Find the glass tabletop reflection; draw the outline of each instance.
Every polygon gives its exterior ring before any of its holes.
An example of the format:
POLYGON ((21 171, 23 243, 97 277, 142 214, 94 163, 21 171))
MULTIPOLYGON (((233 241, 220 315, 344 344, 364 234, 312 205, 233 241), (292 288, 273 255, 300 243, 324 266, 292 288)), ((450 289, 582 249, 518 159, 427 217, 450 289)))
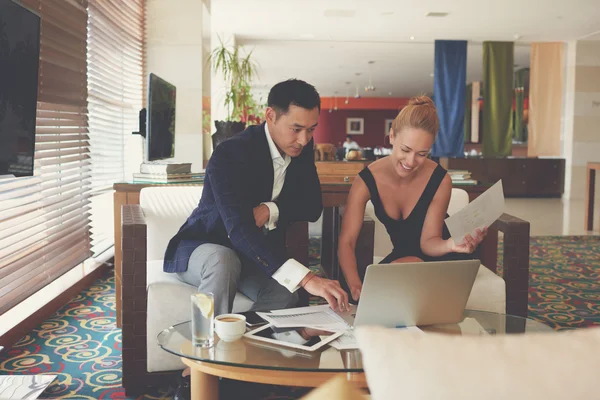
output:
MULTIPOLYGON (((239 367, 286 371, 327 372, 363 372, 362 358, 359 349, 339 350, 326 345, 322 350, 312 351, 297 350, 289 347, 262 342, 245 337, 233 342, 221 341, 215 333, 214 346, 207 348, 192 345, 191 322, 187 321, 170 327, 160 332, 157 338, 159 346, 168 352, 181 357, 204 362, 239 367)), ((487 312, 466 310, 461 322, 454 324, 432 325, 420 328, 425 332, 466 335, 496 335, 541 332, 553 332, 552 328, 534 320, 516 316, 487 312)))

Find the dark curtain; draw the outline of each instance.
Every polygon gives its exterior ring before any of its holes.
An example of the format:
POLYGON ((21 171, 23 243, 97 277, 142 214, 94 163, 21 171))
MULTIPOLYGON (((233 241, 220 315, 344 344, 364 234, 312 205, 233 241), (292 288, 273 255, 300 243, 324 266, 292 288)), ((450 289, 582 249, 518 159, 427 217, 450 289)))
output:
POLYGON ((440 121, 440 128, 432 150, 432 157, 462 157, 464 153, 464 129, 467 49, 467 41, 457 41, 435 40, 434 85, 435 103, 440 121))
POLYGON ((514 42, 483 42, 483 88, 484 98, 483 113, 482 152, 484 157, 510 156, 512 152, 512 122, 513 76, 514 42))

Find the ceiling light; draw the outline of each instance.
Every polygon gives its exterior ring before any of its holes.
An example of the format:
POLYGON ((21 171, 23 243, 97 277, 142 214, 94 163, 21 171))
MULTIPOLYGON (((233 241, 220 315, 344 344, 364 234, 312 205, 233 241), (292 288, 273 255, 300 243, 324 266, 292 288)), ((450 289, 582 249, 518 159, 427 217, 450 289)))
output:
MULTIPOLYGON (((361 97, 359 93, 358 84, 356 84, 356 89, 354 97, 355 99, 359 99, 361 97)), ((362 74, 360 73, 356 73, 355 75, 357 76, 357 81, 358 79, 358 77, 362 74)))
POLYGON ((410 39, 411 41, 416 39, 415 38, 414 36, 410 36, 410 39))
POLYGON ((450 13, 444 12, 430 12, 426 14, 426 17, 445 17, 450 13))
POLYGON ((374 91, 377 89, 372 85, 372 65, 376 62, 374 61, 368 61, 369 67, 369 82, 368 86, 365 87, 365 92, 374 91))
POLYGON ((352 83, 349 81, 347 81, 345 82, 346 86, 346 97, 344 103, 345 105, 349 104, 349 89, 348 91, 349 85, 352 83))
POLYGON ((430 73, 429 75, 430 77, 434 77, 434 73, 430 73))
POLYGON ((521 38, 522 36, 517 33, 516 32, 513 36, 514 40, 517 40, 521 38))
POLYGON ((304 39, 313 39, 315 36, 314 35, 309 33, 304 33, 306 34, 301 34, 300 37, 304 39))
POLYGON ((392 11, 385 11, 387 12, 382 12, 381 15, 384 16, 389 16, 394 15, 394 12, 392 11))

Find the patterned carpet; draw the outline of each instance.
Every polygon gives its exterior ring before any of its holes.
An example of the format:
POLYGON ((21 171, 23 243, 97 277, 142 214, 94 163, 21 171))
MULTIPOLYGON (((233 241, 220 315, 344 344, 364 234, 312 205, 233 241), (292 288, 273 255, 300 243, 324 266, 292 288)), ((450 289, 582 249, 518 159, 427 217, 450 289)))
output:
MULTIPOLYGON (((121 384, 121 331, 115 327, 114 279, 109 273, 75 298, 39 327, 23 338, 13 347, 0 353, 0 374, 53 374, 59 376, 44 393, 41 398, 98 399, 126 399, 121 384)), ((600 324, 600 237, 534 237, 531 241, 530 316, 557 329, 566 329, 600 324)), ((222 398, 241 398, 233 394, 243 390, 245 398, 269 400, 295 399, 300 397, 308 390, 239 383, 224 381, 222 385, 222 398)), ((167 399, 172 397, 174 388, 160 388, 143 395, 138 399, 167 399)), ((318 241, 311 240, 311 266, 318 269, 318 241)))

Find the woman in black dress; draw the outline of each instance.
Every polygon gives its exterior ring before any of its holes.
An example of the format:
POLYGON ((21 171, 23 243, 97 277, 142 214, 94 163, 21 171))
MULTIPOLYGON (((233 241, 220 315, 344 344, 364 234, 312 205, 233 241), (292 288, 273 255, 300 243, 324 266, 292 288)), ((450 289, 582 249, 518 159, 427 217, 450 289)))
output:
POLYGON ((357 268, 355 253, 355 246, 363 221, 366 203, 371 199, 377 217, 385 226, 394 247, 392 252, 381 263, 414 262, 469 258, 485 236, 487 229, 477 231, 474 237, 467 235, 462 245, 458 245, 451 239, 444 222, 449 204, 452 186, 451 179, 446 170, 428 157, 439 128, 439 121, 433 101, 429 97, 421 96, 412 99, 394 120, 390 133, 390 141, 393 147, 392 154, 376 161, 363 169, 353 184, 348 197, 339 242, 338 253, 340 264, 354 300, 358 300, 362 287, 357 268))

